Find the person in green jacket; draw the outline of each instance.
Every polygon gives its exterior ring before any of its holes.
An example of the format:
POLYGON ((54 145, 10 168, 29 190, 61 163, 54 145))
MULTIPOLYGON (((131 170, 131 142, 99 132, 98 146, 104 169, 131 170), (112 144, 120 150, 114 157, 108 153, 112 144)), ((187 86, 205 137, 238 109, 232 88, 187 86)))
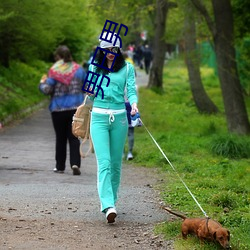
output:
POLYGON ((115 38, 114 36, 111 43, 100 39, 100 48, 116 53, 116 55, 100 50, 96 53, 95 61, 109 69, 106 69, 92 65, 88 66, 90 71, 100 75, 95 86, 101 86, 103 91, 101 91, 96 87, 92 89, 92 93, 87 93, 93 101, 93 107, 91 117, 90 132, 94 147, 97 163, 98 172, 97 175, 97 185, 101 206, 101 211, 106 214, 107 222, 113 224, 117 215, 116 207, 115 207, 118 197, 118 190, 120 185, 122 161, 123 151, 127 135, 128 127, 127 115, 124 100, 124 94, 126 90, 128 100, 131 105, 131 115, 135 115, 138 111, 137 104, 138 99, 137 96, 135 80, 135 71, 132 64, 126 63, 120 49, 120 43, 118 38, 114 47, 115 38))

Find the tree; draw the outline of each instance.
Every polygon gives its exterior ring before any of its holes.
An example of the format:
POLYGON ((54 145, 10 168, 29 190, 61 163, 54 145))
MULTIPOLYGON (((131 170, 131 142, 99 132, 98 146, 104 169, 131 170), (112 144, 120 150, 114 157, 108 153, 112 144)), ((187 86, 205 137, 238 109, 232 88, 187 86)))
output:
POLYGON ((195 18, 193 14, 191 15, 193 12, 193 7, 188 2, 185 8, 185 22, 184 33, 185 47, 184 47, 186 58, 186 62, 188 71, 189 79, 191 90, 196 106, 200 113, 207 113, 209 114, 218 112, 218 108, 216 106, 211 100, 207 94, 202 83, 200 72, 200 59, 199 55, 197 51, 196 36, 196 31, 195 18))
POLYGON ((234 17, 235 30, 235 34, 237 38, 243 38, 250 35, 250 28, 249 30, 250 24, 250 13, 247 11, 245 10, 249 10, 250 6, 250 1, 248 0, 232 0, 232 5, 234 17))
POLYGON ((250 1, 246 0, 232 0, 232 5, 234 17, 234 26, 235 30, 236 42, 238 66, 240 77, 241 84, 244 89, 244 94, 250 96, 250 80, 249 82, 250 76, 250 28, 249 30, 250 24, 250 13, 246 10, 250 8, 250 1))
POLYGON ((204 17, 212 35, 218 68, 218 73, 221 87, 228 129, 231 132, 239 134, 250 134, 250 125, 244 100, 243 93, 238 74, 234 44, 233 19, 232 9, 231 7, 230 0, 212 0, 212 4, 214 16, 214 22, 203 3, 199 0, 190 0, 193 4, 204 17))
POLYGON ((95 25, 90 16, 88 11, 86 11, 87 0, 82 0, 71 2, 62 0, 52 1, 36 0, 34 9, 34 1, 32 0, 19 1, 13 0, 0 0, 0 11, 1 15, 0 22, 0 63, 6 67, 8 67, 11 59, 27 62, 37 59, 48 60, 55 48, 60 44, 65 43, 71 50, 74 58, 81 59, 82 61, 82 52, 88 43, 91 43, 93 39, 93 32, 95 25))
MULTIPOLYGON (((117 0, 109 0, 107 5, 107 0, 92 0, 91 6, 97 17, 96 20, 100 27, 100 29, 98 34, 99 36, 105 23, 106 19, 113 21, 119 24, 123 24, 128 27, 128 31, 127 35, 123 37, 121 33, 122 42, 123 46, 132 42, 139 43, 141 42, 140 34, 143 29, 143 27, 147 27, 148 35, 151 39, 152 32, 151 34, 152 26, 152 19, 154 15, 155 9, 154 11, 155 6, 153 4, 154 0, 145 0, 135 1, 133 0, 119 1, 119 5, 117 0)), ((124 51, 127 49, 123 47, 124 51)), ((117 33, 118 27, 116 31, 117 33)))
POLYGON ((165 57, 166 49, 166 43, 164 39, 165 32, 166 28, 166 23, 168 10, 173 7, 177 7, 178 6, 174 3, 170 2, 167 0, 157 0, 156 3, 155 29, 154 43, 153 46, 154 55, 152 65, 150 72, 148 87, 150 88, 152 87, 156 87, 162 90, 163 86, 162 75, 163 77, 163 69, 165 57))
MULTIPOLYGON (((50 36, 48 31, 45 27, 47 20, 43 17, 45 12, 46 8, 44 9, 45 4, 41 3, 41 1, 36 1, 36 8, 34 11, 34 2, 29 0, 24 2, 11 0, 2 0, 0 3, 0 8, 4 14, 12 13, 5 19, 0 21, 0 50, 3 56, 1 56, 1 64, 8 68, 10 59, 16 59, 26 61, 32 57, 37 58, 37 50, 43 51, 45 44, 49 47, 53 41, 53 36, 50 36)), ((50 9, 48 8, 47 14, 51 14, 48 13, 50 9)))

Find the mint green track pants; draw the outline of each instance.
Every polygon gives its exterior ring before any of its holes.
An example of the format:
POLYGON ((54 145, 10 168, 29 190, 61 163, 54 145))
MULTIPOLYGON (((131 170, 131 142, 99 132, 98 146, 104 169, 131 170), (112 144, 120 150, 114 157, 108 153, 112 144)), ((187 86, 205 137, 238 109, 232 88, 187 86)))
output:
POLYGON ((91 137, 93 142, 97 163, 97 187, 100 200, 101 204, 101 211, 104 212, 106 208, 115 207, 116 202, 118 197, 118 191, 120 184, 121 175, 122 159, 123 152, 127 134, 128 128, 128 123, 127 119, 126 112, 123 113, 113 114, 113 118, 108 114, 103 114, 92 112, 91 115, 91 122, 90 129, 91 137))

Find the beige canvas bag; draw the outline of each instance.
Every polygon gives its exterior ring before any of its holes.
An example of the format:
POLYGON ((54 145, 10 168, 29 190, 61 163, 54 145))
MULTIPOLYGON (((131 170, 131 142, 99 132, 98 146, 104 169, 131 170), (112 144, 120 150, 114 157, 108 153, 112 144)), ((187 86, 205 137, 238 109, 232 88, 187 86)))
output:
POLYGON ((80 147, 80 154, 82 158, 85 158, 90 152, 91 150, 93 153, 93 146, 92 141, 90 135, 90 119, 92 107, 92 103, 86 103, 87 101, 88 96, 86 95, 84 99, 84 101, 77 109, 72 119, 72 132, 74 136, 78 138, 81 142, 80 147), (89 142, 89 147, 86 153, 83 152, 83 146, 88 140, 89 142))

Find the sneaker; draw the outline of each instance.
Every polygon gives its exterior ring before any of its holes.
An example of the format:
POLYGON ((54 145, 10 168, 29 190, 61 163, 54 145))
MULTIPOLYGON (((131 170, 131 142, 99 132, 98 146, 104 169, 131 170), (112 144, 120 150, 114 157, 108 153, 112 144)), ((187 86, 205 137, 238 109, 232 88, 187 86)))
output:
POLYGON ((111 207, 112 208, 108 208, 106 212, 106 216, 108 223, 114 223, 115 221, 116 215, 117 217, 117 213, 116 209, 111 207))
POLYGON ((73 174, 74 175, 81 175, 81 172, 79 167, 75 165, 72 166, 73 174))
POLYGON ((133 154, 130 152, 128 152, 127 156, 127 160, 132 160, 133 158, 133 154))
POLYGON ((64 173, 64 171, 63 170, 59 170, 56 168, 55 168, 52 170, 56 173, 64 173))

